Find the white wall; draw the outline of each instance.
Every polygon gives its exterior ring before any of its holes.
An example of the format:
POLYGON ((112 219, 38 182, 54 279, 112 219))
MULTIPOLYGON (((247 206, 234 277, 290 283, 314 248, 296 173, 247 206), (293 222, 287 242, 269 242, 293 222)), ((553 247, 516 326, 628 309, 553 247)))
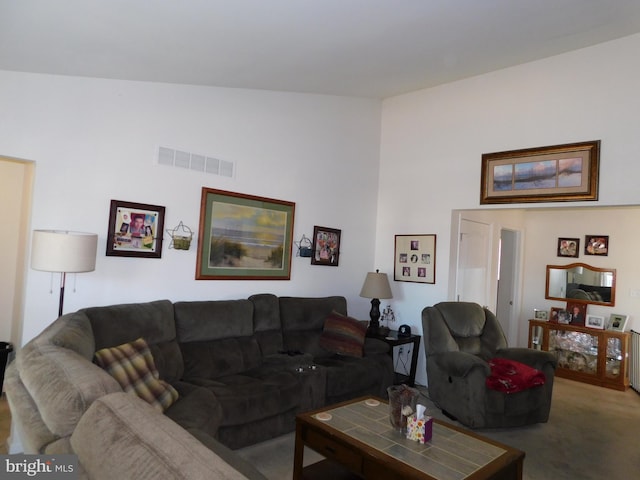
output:
MULTIPOLYGON (((68 279, 65 313, 87 306, 168 298, 172 300, 243 298, 258 292, 315 296, 344 294, 348 299, 351 314, 366 319, 370 302, 357 296, 367 271, 373 269, 381 104, 375 100, 236 89, 212 88, 0 72, 0 154, 36 162, 31 228, 55 228, 99 233, 98 256, 95 272, 77 275, 77 293, 73 292, 73 278, 68 279), (308 258, 293 258, 291 281, 195 281, 196 241, 188 252, 164 248, 161 260, 104 256, 110 199, 166 206, 165 227, 174 227, 181 221, 197 232, 202 186, 296 202, 294 238, 311 237, 314 225, 342 229, 342 246, 339 267, 311 266, 308 258), (163 145, 236 162, 237 176, 231 179, 156 165, 156 148, 163 145)), ((58 279, 54 277, 54 295, 49 294, 50 274, 28 270, 23 341, 29 340, 56 317, 58 279)))
MULTIPOLYGON (((381 104, 374 100, 230 89, 197 87, 0 72, 0 154, 37 162, 31 228, 64 228, 97 232, 100 238, 96 272, 78 275, 78 293, 68 288, 65 311, 72 311, 84 306, 167 298, 171 299, 240 298, 259 291, 299 295, 345 294, 352 314, 366 319, 370 302, 357 296, 366 271, 377 268, 392 274, 394 234, 437 234, 436 285, 392 282, 396 319, 421 332, 420 313, 423 307, 448 298, 451 210, 479 208, 480 161, 481 153, 598 139, 602 140, 600 200, 586 206, 639 204, 640 194, 635 184, 640 172, 640 140, 637 116, 640 106, 637 85, 640 76, 640 35, 387 100, 381 104), (293 258, 292 281, 194 281, 195 247, 186 252, 165 249, 161 260, 104 257, 109 201, 115 199, 167 206, 166 226, 175 226, 180 220, 197 230, 201 186, 213 187, 296 202, 295 238, 311 234, 315 224, 344 230, 339 268, 310 266, 308 259, 293 258), (237 162, 238 171, 234 181, 155 165, 155 151, 160 144, 237 162), (376 161, 380 157, 379 178, 376 161)), ((49 294, 49 274, 28 270, 23 341, 31 338, 55 317, 58 296, 49 294)), ((523 295, 523 311, 542 304, 540 294, 530 289, 523 295)), ((421 354, 417 381, 427 383, 421 354)))
MULTIPOLYGON (((376 264, 382 270, 393 271, 393 235, 407 233, 434 233, 438 235, 435 285, 394 282, 392 288, 394 295, 393 306, 403 321, 421 332, 420 312, 426 306, 448 299, 451 210, 479 208, 481 157, 483 153, 601 139, 600 200, 585 205, 620 205, 640 203, 640 192, 636 184, 640 174, 640 141, 638 115, 640 104, 637 87, 640 76, 640 34, 612 42, 449 84, 388 99, 383 102, 379 206, 377 230, 376 264)), ((522 307, 526 309, 544 305, 544 296, 538 291, 527 290, 522 307)), ((424 357, 421 355, 417 381, 425 384, 424 357)), ((636 275, 638 271, 629 269, 624 275, 636 275)), ((599 224, 587 226, 599 231, 599 224)), ((557 238, 556 232, 551 231, 548 236, 557 238)), ((525 271, 525 276, 541 273, 525 271)))

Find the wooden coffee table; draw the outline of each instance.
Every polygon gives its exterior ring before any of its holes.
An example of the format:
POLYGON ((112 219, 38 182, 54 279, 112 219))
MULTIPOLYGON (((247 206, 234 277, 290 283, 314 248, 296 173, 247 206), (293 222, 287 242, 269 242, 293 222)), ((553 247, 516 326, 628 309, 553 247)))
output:
POLYGON ((293 480, 328 479, 334 480, 363 478, 369 480, 419 479, 444 480, 454 480, 467 479, 518 480, 522 479, 524 452, 438 420, 434 420, 432 441, 423 444, 408 440, 389 424, 388 404, 379 398, 363 397, 353 400, 310 412, 297 415, 293 480), (303 468, 304 446, 314 450, 327 459, 303 468))

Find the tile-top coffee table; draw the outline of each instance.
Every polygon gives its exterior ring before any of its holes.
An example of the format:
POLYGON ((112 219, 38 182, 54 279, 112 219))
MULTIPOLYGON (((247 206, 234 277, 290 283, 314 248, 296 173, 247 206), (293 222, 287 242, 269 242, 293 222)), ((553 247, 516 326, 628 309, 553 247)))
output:
POLYGON ((297 415, 293 480, 310 479, 339 479, 362 478, 369 480, 419 479, 444 480, 472 479, 515 480, 522 479, 524 452, 438 420, 434 420, 432 441, 423 444, 408 440, 390 425, 387 402, 377 398, 365 397, 306 413, 297 415), (303 468, 304 446, 314 450, 327 459, 303 468))

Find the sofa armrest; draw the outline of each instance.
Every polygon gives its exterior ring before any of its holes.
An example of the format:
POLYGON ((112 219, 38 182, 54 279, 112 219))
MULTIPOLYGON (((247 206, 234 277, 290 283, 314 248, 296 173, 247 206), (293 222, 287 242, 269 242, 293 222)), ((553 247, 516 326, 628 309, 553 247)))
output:
POLYGON ((50 444, 59 438, 48 429, 41 416, 37 405, 24 385, 21 380, 16 367, 16 361, 10 363, 6 370, 5 380, 6 394, 12 418, 11 421, 17 425, 21 435, 22 447, 25 454, 39 454, 44 452, 46 446, 50 444))
POLYGON ((490 368, 487 362, 477 356, 465 352, 455 351, 444 352, 434 356, 436 365, 445 373, 451 376, 460 377, 466 377, 474 369, 481 371, 484 376, 490 376, 490 368))
POLYGON ((529 348, 515 347, 500 349, 496 352, 496 357, 510 359, 524 364, 542 371, 548 366, 555 370, 557 363, 557 359, 552 353, 545 351, 537 350, 529 348))
POLYGON ((210 478, 229 480, 246 480, 247 477, 177 424, 134 395, 122 392, 106 395, 95 401, 83 416, 71 437, 71 443, 81 465, 93 480, 120 478, 152 479, 165 478, 181 479, 210 478))

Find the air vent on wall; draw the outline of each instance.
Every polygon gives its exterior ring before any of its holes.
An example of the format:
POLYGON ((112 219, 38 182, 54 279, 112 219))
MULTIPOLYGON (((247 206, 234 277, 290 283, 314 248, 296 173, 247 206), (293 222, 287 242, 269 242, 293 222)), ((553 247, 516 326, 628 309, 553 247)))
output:
POLYGON ((232 162, 189 152, 163 147, 159 147, 158 156, 158 163, 161 165, 170 166, 218 175, 230 178, 234 178, 235 166, 234 162, 232 162))

